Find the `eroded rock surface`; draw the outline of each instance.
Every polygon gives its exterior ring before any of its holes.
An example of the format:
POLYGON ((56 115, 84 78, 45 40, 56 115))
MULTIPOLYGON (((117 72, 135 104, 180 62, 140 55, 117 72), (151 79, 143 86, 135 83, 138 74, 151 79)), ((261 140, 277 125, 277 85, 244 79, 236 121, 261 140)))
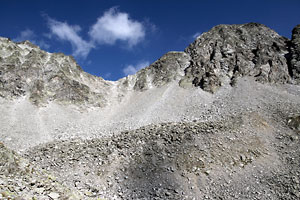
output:
POLYGON ((294 28, 291 41, 279 35, 274 31, 261 24, 253 23, 239 25, 219 25, 204 33, 182 52, 169 52, 149 66, 130 76, 115 82, 106 81, 101 78, 85 73, 71 56, 66 56, 60 53, 48 53, 27 41, 20 43, 15 43, 5 38, 0 38, 0 97, 12 98, 26 95, 35 105, 44 104, 50 101, 88 106, 94 106, 103 107, 113 101, 121 101, 123 96, 132 90, 142 91, 156 87, 160 87, 174 81, 184 88, 199 87, 206 91, 214 93, 223 85, 230 83, 233 87, 240 76, 252 76, 258 81, 264 83, 299 83, 300 72, 299 63, 299 25, 294 28))
POLYGON ((286 57, 288 53, 287 39, 277 34, 276 32, 261 24, 253 23, 239 25, 219 25, 198 37, 195 42, 188 47, 185 52, 191 55, 191 65, 185 69, 186 75, 183 81, 188 81, 210 92, 215 92, 220 87, 228 82, 233 85, 240 76, 254 76, 259 82, 276 83, 286 83, 290 82, 290 78, 286 57))
POLYGON ((163 56, 158 60, 149 66, 144 69, 143 69, 136 74, 136 81, 134 85, 134 89, 137 90, 142 90, 149 89, 153 87, 159 87, 169 83, 173 81, 177 81, 184 75, 184 71, 190 64, 190 56, 187 54, 183 52, 169 52, 163 56))
POLYGON ((48 53, 40 49, 36 46, 27 41, 20 43, 15 43, 5 38, 0 38, 0 96, 7 98, 15 98, 27 95, 28 97, 33 103, 38 105, 46 103, 49 101, 55 101, 63 103, 77 104, 79 105, 84 104, 96 106, 104 106, 106 102, 106 99, 109 83, 105 82, 102 78, 93 76, 84 72, 71 56, 66 56, 61 53, 48 53))
POLYGON ((300 83, 300 25, 298 25, 293 29, 292 33, 291 48, 291 56, 290 60, 291 68, 291 74, 294 79, 295 79, 297 83, 300 83))

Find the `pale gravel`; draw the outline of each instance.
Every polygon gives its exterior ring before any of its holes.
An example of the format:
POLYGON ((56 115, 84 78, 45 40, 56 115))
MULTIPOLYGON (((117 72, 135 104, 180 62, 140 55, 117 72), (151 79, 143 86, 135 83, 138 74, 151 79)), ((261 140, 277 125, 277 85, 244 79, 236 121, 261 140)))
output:
POLYGON ((273 116, 276 110, 286 110, 285 116, 300 113, 300 86, 294 85, 277 85, 261 84, 248 77, 240 79, 236 87, 225 85, 215 94, 208 93, 198 88, 184 89, 178 86, 178 83, 174 82, 159 88, 154 88, 141 92, 131 90, 126 93, 121 102, 116 101, 117 96, 111 95, 110 105, 103 108, 96 108, 92 107, 84 109, 74 106, 57 104, 53 102, 41 107, 37 107, 33 105, 24 97, 11 101, 0 99, 0 108, 1 112, 0 123, 0 141, 2 141, 11 148, 18 151, 22 151, 42 143, 63 139, 80 138, 86 139, 91 138, 97 138, 119 133, 124 130, 132 130, 146 125, 166 122, 195 121, 216 121, 228 116, 236 115, 245 111, 257 111, 263 115, 273 116))

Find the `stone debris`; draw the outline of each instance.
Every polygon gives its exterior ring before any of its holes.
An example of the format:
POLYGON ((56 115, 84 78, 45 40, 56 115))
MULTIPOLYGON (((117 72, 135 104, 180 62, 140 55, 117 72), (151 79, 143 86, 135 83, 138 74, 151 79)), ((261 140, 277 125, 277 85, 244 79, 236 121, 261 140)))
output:
POLYGON ((27 41, 15 43, 6 38, 0 38, 0 199, 85 199, 227 199, 290 199, 295 200, 300 198, 300 150, 299 146, 300 108, 299 25, 292 30, 292 40, 283 37, 262 24, 249 23, 240 25, 220 25, 201 35, 182 52, 169 52, 152 64, 136 73, 116 81, 109 81, 84 73, 72 57, 57 53, 48 53, 27 41))

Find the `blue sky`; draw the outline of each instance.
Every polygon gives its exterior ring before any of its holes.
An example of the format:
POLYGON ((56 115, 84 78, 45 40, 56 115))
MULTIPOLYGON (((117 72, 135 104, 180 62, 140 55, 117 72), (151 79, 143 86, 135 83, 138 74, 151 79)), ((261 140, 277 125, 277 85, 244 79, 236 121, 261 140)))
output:
POLYGON ((243 0, 187 0, 183 1, 169 0, 118 0, 74 0, 70 1, 46 0, 0 0, 0 36, 10 38, 15 41, 28 40, 38 45, 43 49, 50 52, 62 52, 68 55, 73 55, 84 70, 92 74, 111 80, 116 80, 134 72, 139 69, 153 62, 169 51, 182 51, 187 45, 193 41, 195 36, 204 32, 219 24, 238 24, 252 22, 256 22, 264 24, 286 37, 290 38, 292 28, 300 23, 300 0, 253 0, 249 1, 243 0))

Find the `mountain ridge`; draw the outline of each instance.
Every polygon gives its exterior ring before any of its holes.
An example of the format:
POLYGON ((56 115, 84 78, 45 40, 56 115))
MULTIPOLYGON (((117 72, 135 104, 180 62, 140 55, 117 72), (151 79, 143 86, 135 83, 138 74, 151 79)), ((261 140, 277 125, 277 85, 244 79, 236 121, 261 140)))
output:
POLYGON ((293 28, 291 40, 280 36, 272 30, 261 24, 251 23, 239 25, 219 25, 199 37, 182 52, 168 52, 149 66, 131 75, 116 81, 108 81, 84 72, 72 57, 61 54, 52 54, 42 51, 26 42, 16 44, 0 37, 0 199, 81 199, 158 199, 213 199, 287 199, 296 200, 300 198, 300 113, 299 52, 300 25, 293 28))
POLYGON ((60 53, 54 53, 50 54, 41 50, 36 46, 27 41, 18 43, 14 43, 7 39, 1 38, 2 52, 4 48, 9 55, 0 54, 2 79, 0 80, 1 86, 1 97, 9 97, 27 95, 29 99, 37 105, 52 101, 82 105, 87 105, 103 107, 111 100, 121 101, 121 98, 110 97, 111 90, 117 88, 118 96, 123 96, 130 90, 142 91, 154 87, 159 87, 173 81, 177 81, 180 87, 199 87, 205 91, 215 93, 221 85, 228 84, 234 85, 239 76, 253 76, 258 81, 272 83, 284 83, 299 84, 299 75, 299 30, 295 27, 292 33, 292 40, 279 36, 276 32, 261 24, 255 23, 249 23, 240 25, 218 25, 200 36, 182 52, 169 52, 147 67, 130 76, 122 78, 116 81, 106 81, 102 78, 88 74, 81 69, 72 56, 66 56, 60 53), (19 73, 11 73, 12 69, 19 73), (11 74, 18 77, 8 77, 11 74))

